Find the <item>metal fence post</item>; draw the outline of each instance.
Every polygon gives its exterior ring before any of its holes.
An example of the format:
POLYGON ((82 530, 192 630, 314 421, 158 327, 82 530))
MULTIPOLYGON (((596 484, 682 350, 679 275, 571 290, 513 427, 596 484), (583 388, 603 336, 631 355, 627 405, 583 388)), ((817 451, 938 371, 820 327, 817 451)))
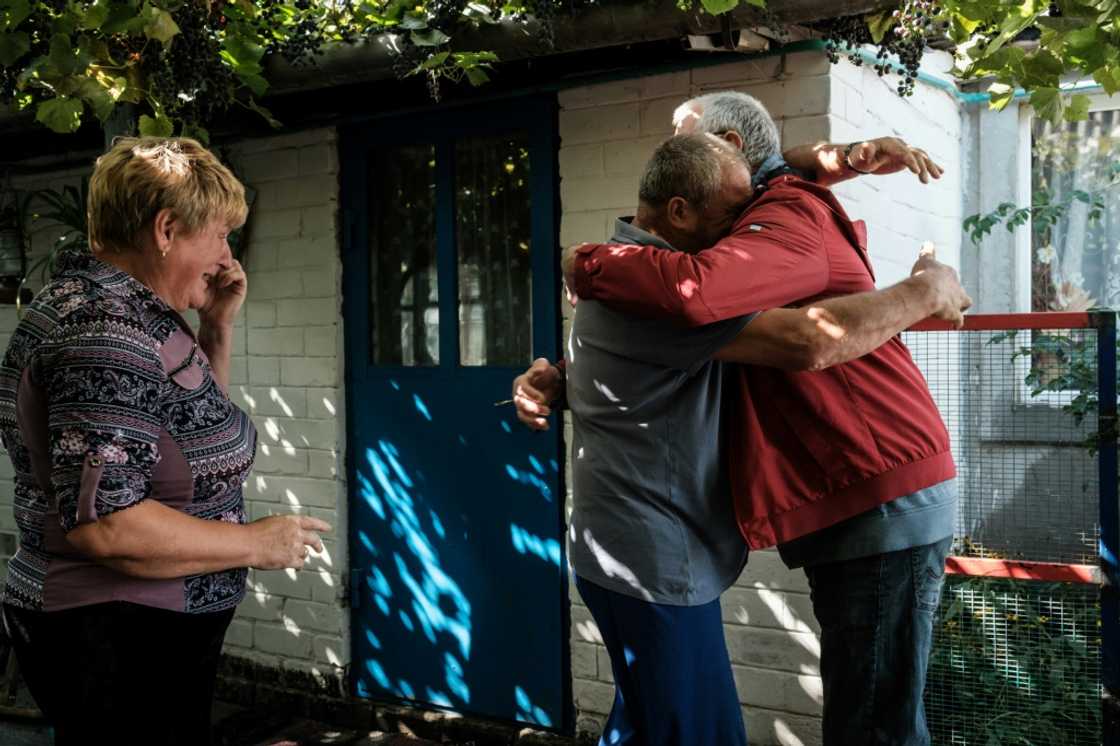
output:
POLYGON ((1102 743, 1106 746, 1120 746, 1120 619, 1120 589, 1118 585, 1118 553, 1120 549, 1120 505, 1118 501, 1117 407, 1117 359, 1116 313, 1108 311, 1093 313, 1094 323, 1098 330, 1098 407, 1100 511, 1100 559, 1103 581, 1101 592, 1101 671, 1104 691, 1102 727, 1102 743))

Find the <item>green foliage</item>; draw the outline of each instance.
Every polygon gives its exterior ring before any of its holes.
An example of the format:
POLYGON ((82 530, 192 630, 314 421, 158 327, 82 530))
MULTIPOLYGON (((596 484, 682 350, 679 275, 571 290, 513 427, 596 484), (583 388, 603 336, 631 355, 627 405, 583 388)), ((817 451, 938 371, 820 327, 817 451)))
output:
POLYGON ((1061 0, 1054 2, 1034 0, 940 0, 941 16, 948 25, 948 36, 957 44, 955 75, 966 80, 991 80, 992 107, 999 109, 1009 102, 1014 89, 1022 89, 1030 94, 1030 102, 1038 115, 1054 123, 1085 119, 1088 109, 1088 98, 1084 96, 1064 97, 1060 92, 1060 84, 1067 73, 1093 78, 1110 95, 1120 89, 1120 4, 1114 0, 1061 0), (1019 36, 1030 29, 1037 30, 1037 43, 1019 36))
POLYGON ((949 578, 946 583, 931 656, 926 698, 935 742, 980 744, 1069 746, 1100 742, 1101 722, 1099 675, 1100 663, 1100 603, 1079 586, 982 578, 949 578))

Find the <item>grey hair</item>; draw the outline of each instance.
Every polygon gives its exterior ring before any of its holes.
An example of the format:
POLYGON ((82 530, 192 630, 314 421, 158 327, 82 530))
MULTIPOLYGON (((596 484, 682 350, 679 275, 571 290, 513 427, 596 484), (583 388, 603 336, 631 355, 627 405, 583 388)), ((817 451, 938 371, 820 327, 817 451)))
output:
POLYGON ((743 151, 752 170, 757 170, 766 159, 781 153, 780 137, 777 126, 764 106, 755 97, 736 91, 724 91, 703 95, 690 100, 681 106, 700 110, 700 116, 694 131, 721 135, 732 130, 738 132, 743 140, 743 151))
POLYGON ((661 208, 674 197, 682 197, 698 210, 706 205, 722 188, 724 167, 735 162, 744 163, 743 156, 731 144, 710 134, 693 133, 672 136, 659 146, 648 161, 640 181, 639 200, 652 207, 661 208))

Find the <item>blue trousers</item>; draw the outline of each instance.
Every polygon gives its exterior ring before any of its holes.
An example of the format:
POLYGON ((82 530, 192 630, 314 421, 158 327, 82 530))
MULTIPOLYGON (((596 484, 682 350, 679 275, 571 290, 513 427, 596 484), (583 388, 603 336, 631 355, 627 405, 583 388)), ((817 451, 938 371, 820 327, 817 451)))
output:
POLYGON ((821 670, 824 691, 823 746, 928 746, 930 740, 922 701, 932 638, 933 621, 938 607, 950 538, 935 543, 878 555, 805 568, 811 588, 813 608, 821 628, 821 670))
POLYGON ((577 588, 598 626, 609 654, 617 692, 599 746, 746 746, 747 738, 725 641, 718 599, 702 606, 686 607, 651 603, 602 588, 576 576, 577 588))

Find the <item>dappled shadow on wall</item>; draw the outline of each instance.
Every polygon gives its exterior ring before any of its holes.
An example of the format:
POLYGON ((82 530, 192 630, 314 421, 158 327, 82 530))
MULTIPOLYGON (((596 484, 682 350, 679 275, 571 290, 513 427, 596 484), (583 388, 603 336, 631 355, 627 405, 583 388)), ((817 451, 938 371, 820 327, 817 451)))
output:
POLYGON ((408 384, 389 379, 364 406, 369 412, 353 424, 355 461, 351 493, 352 579, 360 593, 354 594, 353 641, 356 693, 369 698, 389 697, 549 727, 561 726, 564 692, 563 617, 566 613, 565 581, 559 540, 558 461, 528 431, 511 426, 512 413, 493 411, 493 396, 408 391, 408 384))

